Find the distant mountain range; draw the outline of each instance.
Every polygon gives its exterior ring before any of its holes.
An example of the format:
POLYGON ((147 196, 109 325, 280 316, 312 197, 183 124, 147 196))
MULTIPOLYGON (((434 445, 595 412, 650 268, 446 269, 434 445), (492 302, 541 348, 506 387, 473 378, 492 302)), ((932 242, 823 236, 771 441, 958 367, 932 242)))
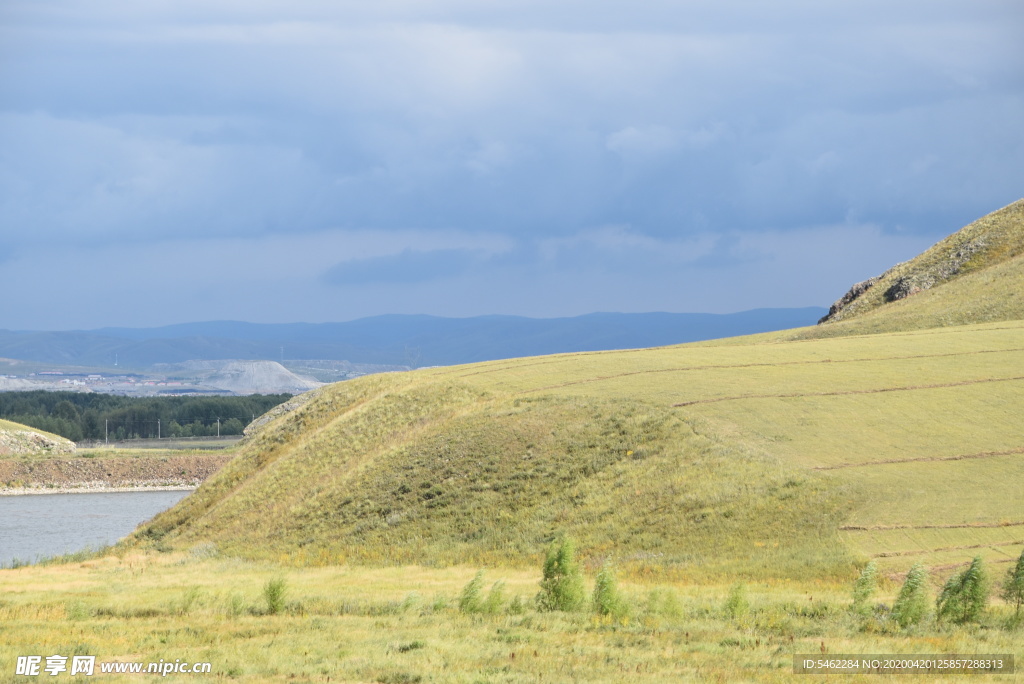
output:
POLYGON ((420 315, 386 315, 339 323, 303 324, 260 324, 226 321, 181 324, 151 328, 105 328, 88 331, 33 332, 0 330, 0 357, 55 364, 104 367, 147 368, 159 363, 178 363, 190 360, 235 359, 247 360, 318 359, 424 367, 566 352, 652 347, 813 325, 828 310, 818 307, 779 309, 759 309, 730 314, 645 313, 641 314, 597 313, 575 317, 540 319, 499 315, 464 318, 448 318, 420 315))

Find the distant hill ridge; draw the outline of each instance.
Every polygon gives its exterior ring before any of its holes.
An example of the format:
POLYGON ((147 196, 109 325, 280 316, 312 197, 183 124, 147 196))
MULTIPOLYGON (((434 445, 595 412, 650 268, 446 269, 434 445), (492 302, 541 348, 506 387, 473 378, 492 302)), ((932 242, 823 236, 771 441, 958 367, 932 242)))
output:
POLYGON ((449 318, 421 315, 386 315, 338 323, 257 324, 227 321, 182 324, 155 328, 108 328, 90 331, 42 332, 0 331, 0 356, 38 362, 110 367, 116 359, 121 367, 146 368, 159 363, 180 363, 192 360, 229 359, 249 360, 326 359, 357 363, 412 366, 443 365, 556 353, 647 347, 771 331, 812 324, 825 311, 821 307, 785 309, 761 309, 729 314, 644 313, 640 314, 599 313, 567 318, 536 319, 512 316, 449 318))

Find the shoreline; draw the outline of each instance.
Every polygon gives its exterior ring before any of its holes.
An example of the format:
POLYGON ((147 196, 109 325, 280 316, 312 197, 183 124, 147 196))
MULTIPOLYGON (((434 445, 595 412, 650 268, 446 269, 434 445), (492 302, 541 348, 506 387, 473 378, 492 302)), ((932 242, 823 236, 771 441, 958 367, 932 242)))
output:
POLYGON ((82 483, 56 486, 40 485, 42 486, 0 488, 0 497, 11 496, 64 494, 132 493, 137 492, 177 491, 192 491, 198 488, 198 484, 129 485, 121 486, 95 485, 91 483, 82 483))
POLYGON ((22 461, 0 459, 0 497, 24 495, 169 491, 194 490, 232 458, 233 454, 211 454, 207 453, 153 457, 57 458, 22 461))

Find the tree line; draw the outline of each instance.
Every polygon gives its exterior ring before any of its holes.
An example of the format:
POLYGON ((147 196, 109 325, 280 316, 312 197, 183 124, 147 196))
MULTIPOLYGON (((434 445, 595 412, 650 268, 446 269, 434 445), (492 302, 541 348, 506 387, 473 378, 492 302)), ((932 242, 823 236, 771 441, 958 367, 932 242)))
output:
POLYGON ((130 397, 97 393, 30 391, 26 392, 0 392, 0 418, 19 423, 61 436, 76 442, 88 440, 118 440, 138 438, 211 436, 217 434, 226 435, 239 435, 252 419, 291 398, 292 394, 192 397, 130 397))

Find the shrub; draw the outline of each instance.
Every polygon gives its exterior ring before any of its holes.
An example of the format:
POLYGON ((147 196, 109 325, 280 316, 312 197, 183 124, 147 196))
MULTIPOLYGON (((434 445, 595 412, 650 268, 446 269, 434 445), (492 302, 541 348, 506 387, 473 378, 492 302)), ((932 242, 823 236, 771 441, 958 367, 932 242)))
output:
POLYGON ((525 614, 527 607, 526 602, 524 602, 521 596, 517 595, 511 599, 507 608, 507 613, 511 615, 520 615, 525 614))
POLYGON ((193 586, 187 589, 180 602, 175 607, 175 612, 180 615, 188 615, 199 598, 201 593, 199 587, 193 586))
POLYGON ((504 582, 499 580, 494 583, 483 602, 481 608, 482 612, 493 615, 501 612, 504 602, 504 582))
POLYGON ((964 623, 978 620, 983 612, 988 602, 989 588, 987 574, 981 557, 974 557, 969 567, 949 578, 937 599, 936 605, 938 617, 943 620, 947 618, 960 623, 964 623))
POLYGON ((749 603, 746 592, 746 586, 742 583, 737 583, 732 587, 724 605, 724 611, 729 617, 738 618, 746 614, 749 610, 749 603))
POLYGON ((459 611, 466 613, 475 613, 480 612, 483 602, 482 595, 481 597, 483 582, 483 571, 478 571, 474 577, 463 589, 460 595, 458 603, 459 611))
POLYGON ((227 603, 227 607, 226 609, 229 616, 236 618, 244 612, 245 608, 243 599, 239 594, 232 593, 228 598, 227 603))
POLYGON ((582 577, 575 559, 575 551, 571 541, 564 538, 549 550, 544 563, 541 590, 537 597, 538 607, 542 610, 574 611, 581 607, 585 599, 585 593, 582 577))
POLYGON ((269 614, 274 615, 280 613, 283 609, 285 604, 286 582, 283 578, 277 578, 267 582, 264 587, 263 592, 264 598, 267 604, 267 609, 269 614))
POLYGON ((593 610, 600 615, 609 616, 616 619, 624 618, 628 613, 628 604, 618 590, 617 582, 611 562, 605 562, 598 573, 593 594, 593 610))
POLYGON ((1023 550, 1014 567, 1008 571, 1006 580, 1003 587, 1002 598, 1009 604, 1015 605, 1015 615, 1018 619, 1021 615, 1021 609, 1024 604, 1024 552, 1023 550))
POLYGON ((928 613, 929 603, 927 592, 928 573, 922 564, 917 563, 909 571, 898 595, 891 614, 893 619, 903 628, 919 623, 924 620, 928 613))
POLYGON ((864 568, 855 582, 853 589, 853 601, 852 608, 855 612, 863 615, 870 612, 869 602, 876 590, 877 586, 877 567, 874 561, 870 561, 864 568))
POLYGON ((657 587, 652 589, 648 593, 646 607, 646 612, 652 616, 657 616, 675 619, 682 617, 683 611, 678 596, 674 590, 657 587))

